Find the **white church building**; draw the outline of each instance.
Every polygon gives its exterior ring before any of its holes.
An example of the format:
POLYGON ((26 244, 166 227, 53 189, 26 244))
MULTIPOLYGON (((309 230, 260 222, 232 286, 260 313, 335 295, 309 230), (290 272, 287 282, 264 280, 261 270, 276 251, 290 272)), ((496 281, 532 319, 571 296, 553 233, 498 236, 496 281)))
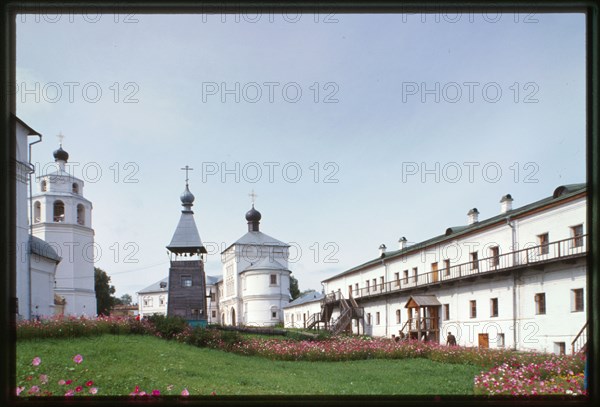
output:
POLYGON ((34 168, 31 162, 31 147, 42 140, 41 135, 16 116, 12 115, 12 123, 16 140, 15 174, 16 178, 16 281, 17 315, 18 319, 30 319, 53 315, 60 306, 55 307, 54 294, 54 282, 57 265, 62 259, 49 244, 40 238, 31 235, 28 205, 28 187, 31 187, 31 176, 34 172, 34 168), (38 140, 28 141, 30 136, 35 136, 38 140))
POLYGON ((468 211, 466 224, 447 228, 439 235, 410 246, 405 238, 400 238, 398 250, 388 251, 383 243, 376 258, 323 280, 324 296, 298 299, 284 308, 286 327, 322 328, 385 337, 397 336, 403 339, 427 340, 444 343, 449 332, 455 336, 459 345, 564 353, 576 352, 585 344, 587 319, 585 302, 587 265, 586 184, 558 186, 549 197, 517 208, 512 207, 513 198, 508 194, 502 197, 498 214, 481 221, 476 207, 468 211))
MULTIPOLYGON (((290 297, 289 289, 291 272, 288 268, 289 245, 260 231, 261 213, 255 209, 253 204, 251 209, 245 214, 248 231, 224 250, 221 254, 223 275, 219 276, 206 276, 207 316, 207 323, 235 326, 272 326, 283 323, 283 307, 289 303, 290 297)), ((168 304, 168 278, 164 278, 138 292, 139 315, 144 316, 155 314, 166 315, 168 304)))
POLYGON ((62 259, 58 265, 52 281, 54 296, 55 313, 92 317, 97 313, 94 272, 94 233, 91 215, 92 203, 83 196, 84 182, 67 171, 66 166, 69 156, 61 145, 53 154, 57 170, 37 176, 36 190, 31 197, 32 223, 32 234, 51 247, 62 259))

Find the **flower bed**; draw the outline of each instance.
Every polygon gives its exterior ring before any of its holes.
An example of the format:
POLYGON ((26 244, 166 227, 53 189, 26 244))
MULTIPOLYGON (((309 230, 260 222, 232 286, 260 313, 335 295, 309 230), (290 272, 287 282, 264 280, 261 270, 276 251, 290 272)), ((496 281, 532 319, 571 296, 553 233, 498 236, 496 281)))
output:
MULTIPOLYGON (((178 321, 163 317, 152 321, 139 321, 133 318, 101 317, 94 319, 68 317, 39 321, 19 322, 17 329, 17 338, 22 341, 38 338, 67 338, 106 334, 145 334, 173 340, 199 347, 206 347, 248 356, 258 356, 274 360, 295 361, 322 361, 331 362, 370 359, 391 359, 424 358, 443 363, 470 364, 484 369, 474 380, 474 394, 495 395, 583 394, 583 372, 585 360, 583 356, 561 356, 532 352, 516 352, 508 350, 469 348, 414 341, 398 343, 389 339, 354 336, 342 336, 320 340, 299 340, 245 337, 234 331, 221 331, 216 329, 192 328, 178 321)), ((41 390, 42 379, 46 380, 45 375, 41 375, 36 383, 29 383, 27 395, 44 394, 41 390)), ((137 389, 131 395, 161 394, 157 389, 147 392, 137 389)), ((74 387, 73 394, 78 394, 86 388, 80 385, 81 389, 74 387)), ((34 358, 32 365, 37 366, 34 358)))

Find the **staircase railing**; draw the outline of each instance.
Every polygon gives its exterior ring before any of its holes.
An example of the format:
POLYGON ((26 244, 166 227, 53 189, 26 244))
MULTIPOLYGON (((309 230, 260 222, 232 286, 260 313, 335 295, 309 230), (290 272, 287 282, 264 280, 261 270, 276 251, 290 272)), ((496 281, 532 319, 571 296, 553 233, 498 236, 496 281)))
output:
POLYGON ((318 313, 314 313, 307 319, 306 324, 306 328, 309 329, 313 328, 317 323, 321 321, 321 314, 320 312, 318 313))
POLYGON ((590 320, 588 320, 576 336, 571 345, 572 349, 572 354, 575 354, 580 351, 584 349, 585 349, 587 342, 587 329, 589 321, 590 320))
POLYGON ((337 335, 345 329, 346 329, 351 320, 352 314, 352 308, 348 308, 343 311, 337 319, 333 322, 331 330, 333 335, 337 335))

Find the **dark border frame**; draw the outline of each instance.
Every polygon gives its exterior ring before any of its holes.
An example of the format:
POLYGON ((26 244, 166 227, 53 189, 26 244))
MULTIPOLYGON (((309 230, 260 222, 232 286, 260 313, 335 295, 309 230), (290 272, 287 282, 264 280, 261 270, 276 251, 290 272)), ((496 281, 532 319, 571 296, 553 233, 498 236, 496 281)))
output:
MULTIPOLYGON (((598 315, 595 311, 599 308, 599 264, 593 260, 600 258, 598 235, 600 231, 600 172, 599 93, 600 6, 594 1, 579 1, 557 0, 520 2, 497 0, 493 2, 465 0, 455 2, 433 1, 383 2, 347 2, 337 1, 292 3, 288 5, 285 1, 241 2, 146 1, 98 2, 37 0, 33 2, 10 0, 2 4, 2 14, 0 27, 2 88, 0 123, 2 129, 0 145, 0 198, 2 203, 0 221, 0 252, 4 282, 0 287, 0 326, 8 330, 8 335, 0 335, 0 346, 4 351, 0 361, 0 376, 2 380, 2 400, 5 405, 22 404, 12 396, 15 380, 15 340, 16 254, 14 249, 16 236, 16 186, 14 182, 16 146, 14 120, 11 124, 11 113, 16 111, 15 93, 10 90, 16 79, 15 57, 16 53, 16 14, 26 12, 52 12, 64 8, 77 13, 87 10, 106 13, 166 14, 203 13, 238 13, 242 10, 302 11, 308 13, 321 12, 352 13, 436 13, 442 9, 450 12, 454 10, 480 12, 484 11, 552 13, 578 12, 586 14, 586 49, 587 111, 586 158, 588 211, 587 216, 590 250, 588 256, 588 274, 587 307, 591 345, 589 349, 588 398, 537 398, 533 399, 513 398, 492 399, 476 397, 361 397, 253 397, 191 398, 187 400, 164 398, 152 401, 156 403, 208 404, 233 405, 247 402, 255 404, 322 404, 337 403, 345 405, 376 404, 421 403, 441 402, 451 404, 512 404, 516 402, 528 404, 588 404, 600 402, 600 365, 598 354, 600 333, 598 315)), ((123 405, 135 403, 128 397, 67 400, 63 397, 40 399, 44 404, 64 405, 74 403, 123 405)), ((35 403, 39 400, 28 400, 27 403, 35 403)))

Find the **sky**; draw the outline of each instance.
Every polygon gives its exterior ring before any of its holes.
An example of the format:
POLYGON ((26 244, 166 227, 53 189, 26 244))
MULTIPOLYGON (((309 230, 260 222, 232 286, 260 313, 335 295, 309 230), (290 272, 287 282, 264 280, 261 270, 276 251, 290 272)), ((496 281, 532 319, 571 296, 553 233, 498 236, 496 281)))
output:
POLYGON ((499 214, 501 196, 511 193, 516 208, 551 195, 558 185, 585 182, 585 19, 583 14, 525 14, 503 13, 437 14, 335 14, 263 13, 176 15, 29 14, 17 16, 17 116, 43 135, 43 142, 33 146, 32 158, 38 176, 54 170, 52 153, 59 145, 58 133, 64 135, 63 148, 69 153, 70 173, 86 182, 82 194, 93 203, 92 220, 96 245, 95 265, 108 273, 118 296, 134 293, 168 275, 169 260, 166 249, 180 217, 180 195, 185 187, 184 166, 190 165, 189 186, 196 198, 193 209, 200 235, 209 252, 205 266, 208 275, 221 275, 220 252, 248 231, 244 215, 251 207, 251 191, 256 192, 255 206, 262 214, 261 231, 291 245, 289 267, 302 289, 321 289, 320 281, 377 257, 380 244, 396 250, 400 236, 415 244, 443 233, 447 227, 466 224, 469 209, 478 208, 480 221, 499 214))

